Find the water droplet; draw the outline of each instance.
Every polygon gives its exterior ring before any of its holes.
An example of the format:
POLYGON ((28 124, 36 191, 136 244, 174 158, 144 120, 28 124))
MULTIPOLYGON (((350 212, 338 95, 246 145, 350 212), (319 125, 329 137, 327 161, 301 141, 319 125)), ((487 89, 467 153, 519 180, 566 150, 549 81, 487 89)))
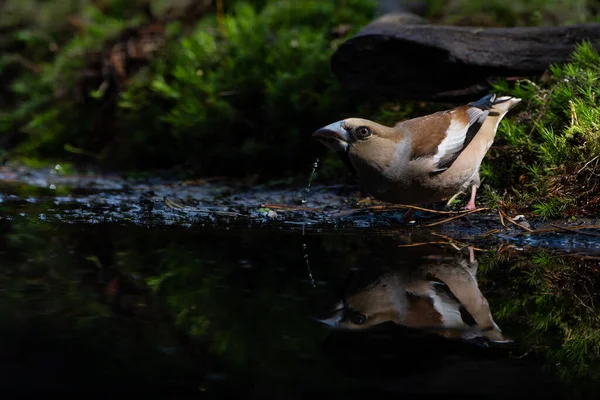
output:
POLYGON ((302 244, 302 248, 305 249, 307 248, 307 245, 306 244, 302 244))
POLYGON ((304 197, 301 201, 302 204, 306 204, 308 200, 305 198, 304 197))
POLYGON ((308 254, 304 254, 304 259, 308 259, 309 258, 308 254))
POLYGON ((305 187, 305 192, 308 193, 310 192, 310 188, 308 186, 306 189, 305 187))
POLYGON ((49 187, 49 189, 55 190, 56 188, 57 187, 53 184, 52 183, 49 187))
POLYGON ((54 169, 57 171, 61 170, 62 168, 63 167, 59 164, 55 165, 54 169))
POLYGON ((318 162, 314 162, 313 165, 314 168, 317 168, 318 166, 318 162))
POLYGON ((260 208, 264 208, 267 206, 264 204, 260 204, 260 208))

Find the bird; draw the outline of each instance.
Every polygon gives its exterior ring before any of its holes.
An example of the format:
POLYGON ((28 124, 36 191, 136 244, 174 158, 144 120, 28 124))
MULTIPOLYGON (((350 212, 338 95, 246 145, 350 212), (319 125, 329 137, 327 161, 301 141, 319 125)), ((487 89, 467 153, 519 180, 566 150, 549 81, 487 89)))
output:
POLYGON ((348 282, 346 286, 336 297, 330 307, 312 319, 337 329, 358 330, 368 329, 388 321, 411 328, 433 332, 444 337, 465 340, 477 340, 481 338, 499 344, 511 343, 512 339, 506 337, 494 320, 487 300, 480 290, 477 281, 477 271, 479 264, 475 257, 473 248, 469 247, 469 258, 464 257, 462 253, 454 255, 446 255, 437 250, 438 254, 418 258, 407 268, 394 267, 381 270, 368 284, 355 278, 355 282, 348 282))
MULTIPOLYGON (((500 122, 506 114, 520 102, 520 98, 509 96, 498 96, 492 92, 478 100, 443 111, 399 122, 393 126, 386 126, 367 119, 349 118, 335 122, 314 131, 312 136, 328 148, 336 152, 354 177, 362 190, 378 200, 390 203, 408 205, 432 204, 461 194, 471 188, 471 196, 464 209, 473 211, 477 208, 475 202, 477 191, 481 183, 479 172, 482 160, 493 143, 500 122)), ((407 214, 414 212, 411 208, 407 214)))

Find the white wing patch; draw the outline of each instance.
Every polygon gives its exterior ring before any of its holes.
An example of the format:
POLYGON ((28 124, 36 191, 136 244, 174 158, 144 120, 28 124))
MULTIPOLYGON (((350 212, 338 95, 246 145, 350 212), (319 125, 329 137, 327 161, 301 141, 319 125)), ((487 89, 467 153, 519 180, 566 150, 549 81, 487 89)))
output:
POLYGON ((467 134, 470 127, 478 122, 482 123, 489 113, 488 110, 482 110, 476 107, 470 107, 467 111, 469 118, 469 123, 465 124, 456 119, 452 118, 451 122, 446 131, 446 137, 438 146, 438 150, 433 159, 434 163, 438 164, 446 158, 452 157, 453 154, 461 151, 467 138, 467 134))
POLYGON ((440 314, 445 327, 460 327, 464 325, 461 314, 459 308, 460 304, 456 302, 441 296, 435 293, 432 297, 434 309, 440 314))
POLYGON ((452 119, 451 123, 446 132, 446 137, 438 146, 438 150, 435 156, 433 158, 435 164, 439 163, 439 161, 447 155, 455 152, 461 149, 464 142, 469 125, 464 124, 459 121, 452 119))
POLYGON ((472 125, 481 119, 485 119, 489 113, 489 111, 485 111, 475 107, 470 107, 467 111, 467 113, 469 117, 469 125, 472 125))

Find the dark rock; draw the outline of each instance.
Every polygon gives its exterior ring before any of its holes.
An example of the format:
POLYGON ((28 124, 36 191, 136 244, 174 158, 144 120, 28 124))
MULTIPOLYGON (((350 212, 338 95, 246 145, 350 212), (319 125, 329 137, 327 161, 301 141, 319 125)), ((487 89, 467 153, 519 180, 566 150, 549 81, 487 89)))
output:
POLYGON ((493 79, 511 77, 528 77, 540 75, 552 64, 567 62, 578 43, 588 39, 596 48, 600 50, 600 23, 553 27, 485 28, 429 25, 422 17, 408 13, 389 13, 375 20, 355 36, 343 43, 332 56, 332 69, 347 87, 358 92, 393 96, 398 99, 450 101, 461 101, 475 98, 487 92, 493 79))

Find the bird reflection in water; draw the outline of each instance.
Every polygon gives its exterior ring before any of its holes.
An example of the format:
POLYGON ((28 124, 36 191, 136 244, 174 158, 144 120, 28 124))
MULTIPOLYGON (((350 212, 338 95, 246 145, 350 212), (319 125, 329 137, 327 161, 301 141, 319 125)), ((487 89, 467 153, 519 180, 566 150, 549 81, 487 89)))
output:
POLYGON ((468 247, 468 257, 462 253, 452 254, 434 250, 430 253, 416 259, 416 263, 400 268, 382 270, 374 277, 363 279, 371 271, 356 275, 342 291, 343 293, 332 308, 325 311, 324 315, 315 316, 316 320, 336 328, 354 330, 366 329, 389 321, 407 327, 437 334, 449 339, 458 339, 483 343, 510 343, 492 317, 488 302, 479 289, 476 275, 478 266, 473 248, 468 247))
POLYGON ((361 382, 370 396, 380 393, 423 394, 476 394, 480 398, 508 398, 530 392, 539 394, 542 398, 563 398, 564 388, 552 374, 543 371, 540 360, 533 357, 512 357, 512 342, 502 331, 493 319, 488 302, 479 289, 476 273, 479 266, 471 247, 463 253, 447 253, 436 247, 400 253, 399 265, 392 268, 375 268, 375 263, 351 276, 331 301, 320 302, 321 311, 315 313, 312 318, 334 328, 321 344, 324 353, 338 371, 361 382))

